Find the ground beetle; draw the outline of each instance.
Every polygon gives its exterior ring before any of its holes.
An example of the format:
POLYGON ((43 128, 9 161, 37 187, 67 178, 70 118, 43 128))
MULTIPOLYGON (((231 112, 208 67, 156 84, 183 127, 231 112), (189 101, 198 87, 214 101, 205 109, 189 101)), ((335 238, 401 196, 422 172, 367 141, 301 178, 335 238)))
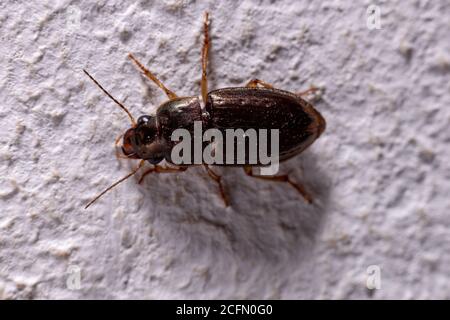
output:
MULTIPOLYGON (((104 89, 87 71, 83 70, 99 88, 127 113, 133 126, 116 140, 117 145, 123 135, 122 148, 123 155, 117 156, 132 159, 141 159, 137 168, 102 192, 87 204, 86 208, 115 186, 138 172, 147 160, 152 166, 141 176, 139 183, 149 173, 177 172, 186 170, 188 166, 174 165, 169 156, 175 143, 170 138, 173 131, 178 128, 183 128, 192 131, 194 121, 201 121, 204 128, 218 128, 222 129, 239 127, 244 129, 249 128, 279 128, 279 161, 285 160, 299 154, 315 141, 324 132, 326 125, 325 118, 308 102, 300 97, 317 89, 312 88, 304 92, 296 94, 274 88, 269 84, 257 79, 250 80, 245 87, 225 88, 208 92, 207 83, 207 71, 209 43, 208 29, 209 21, 207 11, 204 20, 204 39, 202 51, 202 62, 201 95, 192 97, 179 97, 165 86, 157 77, 146 68, 130 53, 129 57, 147 77, 163 90, 169 99, 158 108, 155 115, 142 115, 136 122, 127 108, 104 89), (161 166, 157 164, 165 159, 169 166, 161 166)), ((243 164, 244 171, 248 176, 268 180, 286 182, 297 190, 308 203, 312 203, 312 198, 299 183, 293 182, 287 175, 265 176, 254 174, 251 165, 243 164)), ((229 201, 224 191, 220 176, 213 171, 208 165, 203 164, 208 175, 217 183, 225 205, 229 206, 229 201)))

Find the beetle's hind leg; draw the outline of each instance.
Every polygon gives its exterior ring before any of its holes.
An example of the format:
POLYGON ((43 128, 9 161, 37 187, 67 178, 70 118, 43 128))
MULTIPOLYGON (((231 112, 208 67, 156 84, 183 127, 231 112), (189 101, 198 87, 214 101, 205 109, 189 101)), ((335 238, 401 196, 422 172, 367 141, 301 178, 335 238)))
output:
POLYGON ((207 100, 208 89, 207 78, 207 70, 209 54, 209 36, 208 32, 209 20, 209 13, 205 11, 203 30, 204 28, 204 38, 202 50, 202 68, 201 89, 201 93, 204 104, 207 100))
POLYGON ((312 86, 310 88, 301 92, 296 93, 297 96, 310 102, 316 102, 320 100, 321 99, 325 89, 312 86))
POLYGON ((258 86, 259 85, 265 88, 273 89, 274 87, 270 84, 258 79, 251 79, 246 85, 246 87, 253 88, 257 88, 258 86))
POLYGON ((248 166, 244 166, 244 171, 248 176, 252 177, 269 181, 273 181, 286 182, 293 187, 303 196, 304 200, 308 203, 312 203, 313 199, 301 184, 294 182, 290 179, 288 175, 273 176, 269 176, 255 175, 253 172, 252 167, 248 166))
POLYGON ((210 169, 208 165, 204 165, 205 169, 210 177, 218 184, 219 190, 222 198, 226 207, 230 206, 229 205, 229 201, 224 189, 223 185, 221 181, 222 177, 217 174, 211 169, 210 169))
POLYGON ((320 91, 320 88, 319 88, 312 86, 308 89, 297 93, 295 94, 301 97, 304 96, 314 93, 316 93, 318 91, 320 91))
POLYGON ((141 63, 130 53, 129 52, 128 56, 141 70, 146 77, 152 81, 165 92, 169 99, 173 99, 177 98, 177 96, 174 92, 169 89, 152 73, 141 63))

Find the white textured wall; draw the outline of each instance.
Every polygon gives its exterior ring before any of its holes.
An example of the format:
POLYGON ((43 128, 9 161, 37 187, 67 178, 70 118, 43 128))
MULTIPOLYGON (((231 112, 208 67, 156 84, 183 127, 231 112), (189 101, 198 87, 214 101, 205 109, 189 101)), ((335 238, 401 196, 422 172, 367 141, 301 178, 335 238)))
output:
POLYGON ((111 1, 87 2, 63 1, 2 1, 0 7, 0 298, 408 298, 450 298, 450 127, 450 10, 448 1, 373 1, 381 7, 381 30, 369 30, 366 25, 366 10, 371 1, 253 1, 199 3, 194 1, 111 1), (214 184, 200 168, 176 175, 153 175, 141 187, 131 178, 86 211, 82 208, 93 195, 128 172, 134 164, 114 158, 114 139, 129 126, 128 118, 80 72, 85 67, 111 92, 130 107, 134 115, 152 112, 166 97, 142 76, 125 56, 131 51, 179 95, 199 95, 202 13, 207 8, 211 14, 211 88, 242 85, 255 76, 286 90, 299 91, 315 84, 327 90, 317 106, 328 122, 327 132, 309 149, 283 166, 296 179, 304 182, 316 199, 316 205, 308 206, 288 186, 249 179, 238 169, 221 170, 233 206, 225 210, 214 184), (366 270, 371 264, 381 266, 381 289, 374 292, 365 288, 366 270), (81 270, 81 290, 71 290, 66 286, 69 271, 81 270))

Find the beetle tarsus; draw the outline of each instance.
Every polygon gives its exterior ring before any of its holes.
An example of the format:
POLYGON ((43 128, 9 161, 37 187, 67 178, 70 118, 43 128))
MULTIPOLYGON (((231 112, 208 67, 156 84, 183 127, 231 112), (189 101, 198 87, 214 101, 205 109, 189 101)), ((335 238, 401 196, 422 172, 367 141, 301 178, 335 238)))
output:
POLYGON ((222 177, 217 174, 212 170, 210 169, 208 165, 204 165, 205 168, 208 174, 218 185, 220 193, 225 205, 225 207, 228 207, 229 205, 229 201, 224 189, 223 185, 221 181, 222 177))
POLYGON ((251 79, 246 85, 246 87, 253 88, 257 88, 258 86, 259 85, 265 88, 272 89, 274 88, 274 86, 270 84, 259 79, 254 78, 256 79, 251 79))
POLYGON ((245 166, 244 171, 248 176, 269 181, 273 181, 286 182, 291 186, 297 190, 302 196, 307 203, 310 204, 314 201, 313 200, 311 196, 305 189, 302 185, 298 183, 291 180, 288 175, 273 176, 269 176, 255 175, 252 168, 253 167, 245 166))
POLYGON ((310 102, 315 102, 319 101, 322 97, 324 90, 323 88, 319 88, 314 86, 311 86, 310 88, 304 91, 296 93, 296 95, 300 97, 301 98, 307 99, 310 102))
POLYGON ((310 88, 304 91, 296 93, 298 96, 302 97, 312 93, 315 93, 321 89, 313 86, 310 87, 310 88))

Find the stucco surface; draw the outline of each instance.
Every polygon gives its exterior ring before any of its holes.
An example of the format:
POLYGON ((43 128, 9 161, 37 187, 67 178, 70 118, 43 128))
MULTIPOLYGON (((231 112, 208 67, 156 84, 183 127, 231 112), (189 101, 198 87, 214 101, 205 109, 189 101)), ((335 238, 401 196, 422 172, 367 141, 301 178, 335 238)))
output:
POLYGON ((158 1, 60 1, 1 1, 0 12, 0 299, 87 298, 105 299, 220 298, 367 299, 450 298, 450 145, 450 6, 448 1, 274 1, 204 2, 176 0, 158 1), (140 186, 130 178, 87 210, 82 207, 98 192, 130 171, 135 162, 115 159, 114 139, 130 125, 126 116, 80 71, 85 68, 136 115, 153 112, 166 97, 139 73, 126 56, 131 51, 179 95, 199 95, 203 11, 211 13, 211 39, 210 88, 242 85, 251 78, 260 78, 284 90, 301 91, 313 85, 323 88, 322 98, 315 104, 327 120, 327 131, 311 148, 283 165, 282 170, 305 184, 316 200, 314 205, 306 205, 294 190, 283 184, 259 181, 245 176, 240 168, 219 169, 232 205, 225 209, 214 184, 200 167, 175 175, 152 175, 140 186), (373 3, 381 9, 381 29, 367 28, 367 9, 373 3), (372 291, 366 288, 369 267, 379 270, 380 288, 372 291))

